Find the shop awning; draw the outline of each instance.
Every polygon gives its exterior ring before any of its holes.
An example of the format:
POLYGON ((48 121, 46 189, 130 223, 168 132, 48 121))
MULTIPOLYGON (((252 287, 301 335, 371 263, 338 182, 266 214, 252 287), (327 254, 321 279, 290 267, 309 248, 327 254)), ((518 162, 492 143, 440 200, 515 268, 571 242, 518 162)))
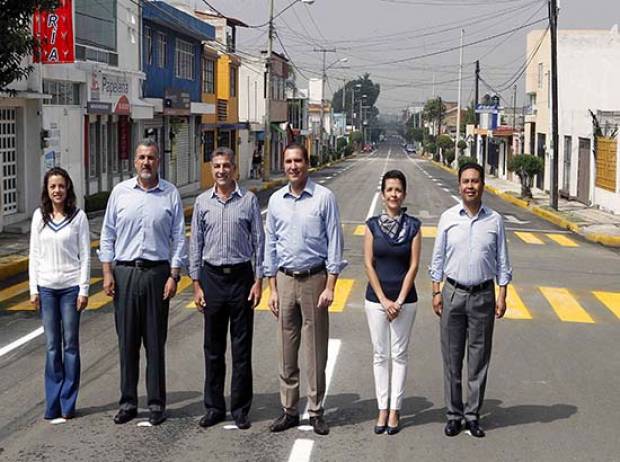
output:
POLYGON ((154 106, 148 102, 142 99, 138 98, 132 98, 131 103, 131 118, 135 120, 146 120, 153 119, 154 115, 154 106))

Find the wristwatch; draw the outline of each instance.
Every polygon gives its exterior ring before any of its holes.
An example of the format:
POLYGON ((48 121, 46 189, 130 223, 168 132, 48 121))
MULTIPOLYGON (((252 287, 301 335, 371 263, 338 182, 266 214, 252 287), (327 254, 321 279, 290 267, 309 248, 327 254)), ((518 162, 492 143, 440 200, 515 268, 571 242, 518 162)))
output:
POLYGON ((178 274, 171 273, 169 277, 172 278, 177 284, 180 280, 182 275, 178 274))

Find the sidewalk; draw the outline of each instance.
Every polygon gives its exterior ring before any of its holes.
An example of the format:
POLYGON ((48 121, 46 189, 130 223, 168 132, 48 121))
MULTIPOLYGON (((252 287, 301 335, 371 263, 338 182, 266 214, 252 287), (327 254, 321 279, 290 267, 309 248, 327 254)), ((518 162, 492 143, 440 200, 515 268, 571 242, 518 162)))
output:
MULTIPOLYGON (((579 234, 587 240, 611 247, 620 247, 620 215, 611 214, 592 207, 587 206, 581 203, 560 198, 558 204, 558 212, 549 206, 550 199, 548 194, 536 188, 532 188, 533 199, 527 201, 520 198, 521 184, 489 176, 485 179, 485 187, 488 191, 504 200, 522 208, 526 209, 538 216, 556 225, 579 234)), ((437 162, 431 161, 437 166, 456 175, 455 170, 437 162)))
MULTIPOLYGON (((28 270, 29 234, 0 233, 0 281, 4 280, 28 270)), ((255 193, 262 191, 274 189, 279 187, 285 184, 287 180, 285 174, 279 174, 272 177, 270 181, 264 182, 260 179, 250 179, 238 181, 240 185, 255 193)), ((96 248, 99 244, 99 238, 104 215, 103 211, 97 211, 89 214, 89 222, 91 238, 91 247, 96 248)), ((192 214, 195 197, 203 191, 201 190, 194 193, 186 195, 182 197, 186 219, 190 219, 192 214)), ((328 163, 320 167, 312 168, 308 171, 312 173, 331 166, 341 161, 343 159, 330 163, 328 163)), ((349 159, 355 156, 355 155, 348 157, 349 159)))

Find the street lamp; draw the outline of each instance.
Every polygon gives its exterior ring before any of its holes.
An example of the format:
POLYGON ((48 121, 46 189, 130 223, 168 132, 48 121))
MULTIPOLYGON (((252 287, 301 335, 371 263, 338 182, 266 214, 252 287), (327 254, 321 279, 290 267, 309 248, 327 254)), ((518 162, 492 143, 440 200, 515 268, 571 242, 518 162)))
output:
MULTIPOLYGON (((274 24, 274 0, 270 0, 269 5, 268 39, 267 46, 267 53, 265 65, 266 67, 266 96, 265 119, 263 158, 263 181, 268 181, 270 178, 270 171, 271 167, 270 163, 271 149, 271 115, 272 87, 272 69, 271 62, 273 50, 274 24)), ((277 14, 279 15, 299 2, 311 5, 316 0, 295 0, 277 14)))

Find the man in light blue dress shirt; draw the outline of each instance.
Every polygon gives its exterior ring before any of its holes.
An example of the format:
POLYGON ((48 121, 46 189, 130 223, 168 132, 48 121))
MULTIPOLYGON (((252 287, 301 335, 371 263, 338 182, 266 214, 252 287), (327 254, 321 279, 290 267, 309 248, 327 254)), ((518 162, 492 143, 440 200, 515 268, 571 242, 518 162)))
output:
POLYGON ((269 300, 269 307, 278 320, 278 335, 280 350, 280 391, 283 414, 270 425, 271 432, 279 432, 298 425, 299 378, 298 355, 301 340, 307 370, 310 423, 317 434, 324 435, 329 434, 329 428, 323 417, 323 400, 325 392, 325 372, 329 334, 328 309, 333 300, 336 281, 347 262, 343 260, 343 238, 336 198, 330 190, 313 182, 308 176, 309 162, 308 152, 304 146, 292 143, 284 150, 284 167, 289 183, 272 195, 269 202, 266 223, 265 267, 264 275, 269 278, 271 292, 269 300))
POLYGON ((158 177, 159 157, 158 145, 146 139, 137 146, 134 161, 137 176, 118 184, 113 190, 109 198, 101 231, 99 257, 103 267, 104 290, 107 295, 114 297, 115 321, 119 343, 121 378, 121 396, 118 413, 114 418, 115 423, 123 424, 136 417, 138 400, 137 389, 139 374, 140 344, 144 342, 147 359, 147 402, 150 412, 149 422, 153 425, 160 425, 165 419, 166 390, 165 375, 165 347, 170 299, 176 294, 181 268, 186 265, 187 257, 184 228, 185 227, 182 201, 176 186, 158 177))
POLYGON ((440 318, 442 354, 444 365, 444 389, 448 421, 444 430, 446 436, 455 436, 461 431, 463 417, 467 428, 474 437, 484 437, 485 433, 479 423, 479 413, 483 402, 491 351, 494 319, 503 317, 506 310, 506 292, 512 276, 504 225, 501 215, 482 204, 482 196, 484 189, 484 171, 480 165, 469 163, 459 169, 459 188, 462 202, 444 212, 439 222, 430 269, 430 273, 433 284, 433 309, 440 318), (468 402, 463 406, 461 378, 466 343, 468 356, 468 402), (499 287, 496 300, 494 280, 499 287), (445 277, 446 282, 441 290, 441 283, 445 277))

